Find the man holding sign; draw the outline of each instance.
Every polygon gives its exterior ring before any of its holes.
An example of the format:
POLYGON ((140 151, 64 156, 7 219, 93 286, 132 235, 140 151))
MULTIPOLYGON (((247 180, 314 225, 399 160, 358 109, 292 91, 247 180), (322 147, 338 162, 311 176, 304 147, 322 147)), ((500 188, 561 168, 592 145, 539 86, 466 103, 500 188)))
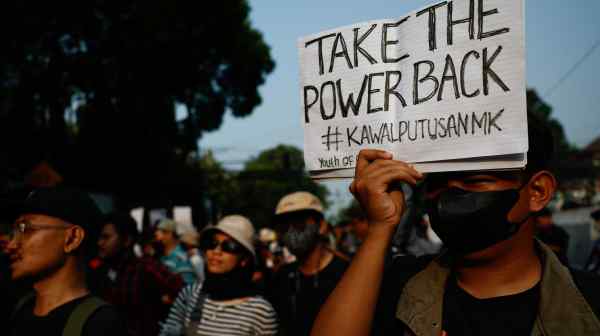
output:
POLYGON ((350 188, 366 212, 369 220, 369 233, 342 279, 320 312, 312 331, 312 335, 470 335, 600 335, 600 293, 597 289, 598 279, 587 274, 565 268, 547 246, 534 239, 535 225, 532 215, 543 209, 552 197, 556 184, 555 178, 546 168, 551 152, 552 137, 534 122, 530 122, 530 146, 527 169, 517 171, 485 171, 429 174, 425 179, 429 215, 432 226, 448 250, 439 256, 415 258, 405 257, 396 258, 390 266, 385 263, 389 243, 405 209, 404 198, 398 183, 416 184, 425 177, 410 165, 393 159, 391 154, 378 150, 365 150, 360 153, 354 180, 350 188))
POLYGON ((323 32, 300 40, 302 115, 305 133, 305 161, 314 178, 354 177, 350 189, 367 214, 369 232, 347 271, 322 308, 312 330, 312 335, 451 335, 600 335, 600 291, 596 290, 598 281, 587 274, 566 269, 547 246, 535 239, 534 214, 542 210, 552 198, 556 185, 555 177, 547 170, 552 154, 553 141, 549 132, 526 114, 523 18, 523 0, 458 0, 440 2, 396 20, 378 20, 323 32), (424 182, 427 211, 433 229, 442 240, 446 249, 441 255, 420 258, 400 257, 386 263, 390 241, 406 208, 401 183, 414 185, 424 182))

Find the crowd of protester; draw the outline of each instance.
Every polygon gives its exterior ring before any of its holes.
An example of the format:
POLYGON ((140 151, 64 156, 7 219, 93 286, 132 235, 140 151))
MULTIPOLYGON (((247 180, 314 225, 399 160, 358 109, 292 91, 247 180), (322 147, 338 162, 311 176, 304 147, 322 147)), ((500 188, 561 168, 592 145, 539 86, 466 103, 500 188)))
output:
MULTIPOLYGON (((525 335, 539 329, 552 336, 570 328, 575 335, 600 332, 597 316, 600 300, 595 277, 567 268, 568 233, 552 222, 552 214, 547 208, 556 181, 532 150, 528 170, 523 172, 445 173, 430 176, 423 190, 427 202, 419 202, 415 192, 389 187, 395 180, 416 185, 422 174, 378 151, 362 152, 356 178, 350 189, 361 204, 349 211, 350 218, 344 223, 328 224, 320 198, 301 190, 284 196, 272 211, 273 223, 256 233, 254 223, 242 214, 229 214, 198 232, 190 227, 181 233, 179 224, 169 217, 160 220, 139 232, 138 224, 127 211, 102 214, 87 192, 61 186, 34 190, 26 197, 4 199, 0 209, 0 280, 3 296, 0 306, 3 330, 9 335, 262 335, 315 335, 388 335, 410 331, 417 335, 525 335), (471 275, 478 267, 503 258, 522 267, 510 276, 525 279, 514 287, 493 287, 497 280, 486 273, 471 275), (560 327, 551 319, 575 313, 570 323, 560 327), (557 291, 564 291, 557 300, 563 307, 549 305, 547 299, 557 291)), ((595 273, 600 269, 600 242, 595 244, 586 268, 595 273)), ((503 278, 499 266, 491 266, 491 273, 503 278)), ((600 210, 590 216, 600 224, 600 210)), ((530 146, 539 146, 539 141, 530 137, 530 146)))

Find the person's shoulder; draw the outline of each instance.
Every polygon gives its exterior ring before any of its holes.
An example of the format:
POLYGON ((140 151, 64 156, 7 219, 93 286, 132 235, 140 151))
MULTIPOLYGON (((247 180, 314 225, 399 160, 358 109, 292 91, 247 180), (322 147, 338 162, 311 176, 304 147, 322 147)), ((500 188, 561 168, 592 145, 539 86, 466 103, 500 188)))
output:
POLYGON ((571 275, 577 287, 598 318, 600 318, 600 287, 597 285, 600 284, 600 278, 597 274, 585 271, 570 268, 571 275))
POLYGON ((196 294, 200 293, 203 287, 203 282, 199 280, 197 280, 193 282, 184 286, 181 290, 179 294, 179 296, 186 297, 190 297, 196 294))
POLYGON ((266 299, 262 296, 258 295, 252 297, 248 300, 248 304, 252 306, 253 307, 258 308, 265 311, 273 311, 273 307, 271 303, 266 299))
POLYGON ((278 279, 283 279, 287 278, 291 275, 298 271, 299 265, 298 261, 294 261, 294 262, 286 264, 280 267, 278 271, 275 274, 275 278, 278 279))
POLYGON ((388 271, 396 273, 409 273, 418 272, 425 268, 428 264, 438 256, 437 254, 432 254, 430 255, 425 255, 417 257, 412 255, 400 255, 392 256, 390 261, 388 271))
POLYGON ((384 288, 391 286, 395 288, 402 287, 414 276, 426 268, 438 255, 426 255, 417 257, 410 255, 397 255, 391 257, 385 267, 383 283, 384 288))
POLYGON ((84 326, 83 335, 90 336, 110 335, 113 336, 121 336, 126 334, 124 321, 121 318, 116 307, 107 303, 103 303, 87 320, 84 326))

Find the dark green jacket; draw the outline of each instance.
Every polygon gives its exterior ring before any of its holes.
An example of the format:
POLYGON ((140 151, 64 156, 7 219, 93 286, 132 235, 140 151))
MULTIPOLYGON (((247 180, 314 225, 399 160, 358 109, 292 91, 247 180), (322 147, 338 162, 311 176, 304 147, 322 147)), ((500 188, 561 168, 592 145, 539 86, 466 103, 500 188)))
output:
MULTIPOLYGON (((538 242, 543 265, 543 272, 541 282, 541 300, 537 317, 532 332, 532 336, 585 335, 600 335, 600 322, 590 305, 576 284, 572 276, 572 272, 562 264, 551 250, 542 243, 538 242)), ((450 270, 442 265, 438 258, 430 262, 424 269, 413 276, 405 283, 397 303, 396 318, 405 325, 405 335, 428 336, 440 336, 442 329, 442 309, 445 286, 450 270)))

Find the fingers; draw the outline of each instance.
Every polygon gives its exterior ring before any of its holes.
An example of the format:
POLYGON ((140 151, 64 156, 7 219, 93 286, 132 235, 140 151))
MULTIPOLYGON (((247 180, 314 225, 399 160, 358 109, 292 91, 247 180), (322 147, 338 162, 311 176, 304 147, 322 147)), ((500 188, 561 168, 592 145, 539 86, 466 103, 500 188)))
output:
POLYGON ((408 183, 412 185, 416 184, 419 177, 412 175, 409 170, 404 169, 397 167, 391 166, 389 167, 384 167, 365 177, 358 178, 354 184, 354 192, 360 194, 369 195, 375 193, 384 193, 389 192, 391 186, 398 183, 408 183))
POLYGON ((369 165, 372 162, 378 159, 384 159, 382 160, 388 159, 386 160, 392 159, 392 154, 388 152, 382 150, 372 149, 363 149, 359 153, 355 170, 355 177, 363 169, 369 165))
POLYGON ((396 182, 406 182, 412 185, 416 185, 419 178, 418 172, 411 168, 400 165, 387 165, 389 166, 384 166, 377 169, 371 174, 369 175, 369 179, 374 182, 383 183, 387 185, 396 182))
POLYGON ((349 187, 349 191, 354 194, 358 191, 356 189, 358 181, 369 181, 368 184, 376 183, 382 180, 386 183, 399 182, 407 182, 413 185, 419 180, 423 178, 423 174, 414 169, 414 166, 401 161, 390 160, 391 154, 382 151, 374 150, 363 150, 359 155, 359 161, 362 156, 362 166, 359 170, 357 162, 357 167, 354 180, 349 187), (369 161, 375 157, 376 159, 369 161))
POLYGON ((350 192, 353 194, 365 192, 368 189, 384 192, 389 189, 389 186, 397 182, 405 182, 416 186, 417 181, 423 178, 422 174, 416 170, 415 170, 413 166, 400 161, 384 160, 378 160, 365 167, 360 175, 356 176, 350 187, 350 192))

